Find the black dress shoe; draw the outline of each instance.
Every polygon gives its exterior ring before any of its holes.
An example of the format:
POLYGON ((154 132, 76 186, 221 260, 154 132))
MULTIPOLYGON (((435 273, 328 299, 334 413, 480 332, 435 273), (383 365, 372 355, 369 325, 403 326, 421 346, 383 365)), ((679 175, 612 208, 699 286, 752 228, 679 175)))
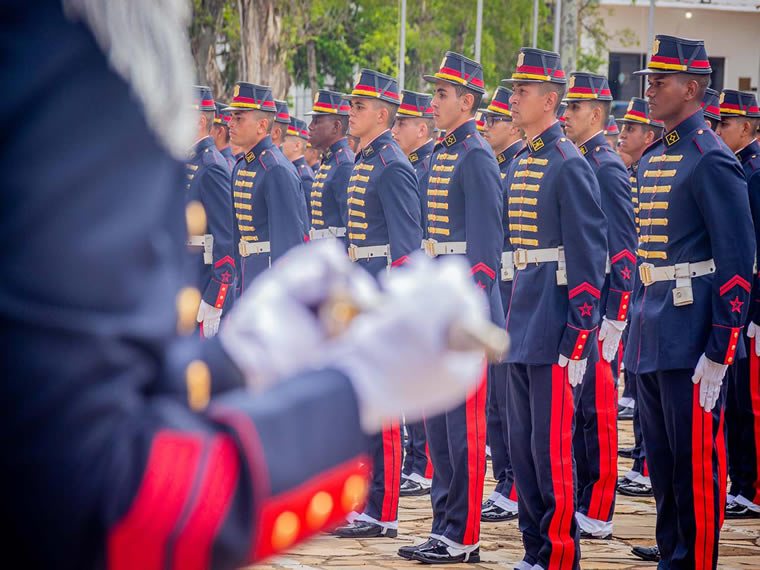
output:
POLYGON ((354 521, 354 522, 344 526, 336 528, 332 533, 341 538, 371 538, 380 537, 395 538, 397 535, 397 529, 386 528, 380 525, 365 521, 354 521))
POLYGON ((494 504, 493 504, 486 508, 482 509, 481 514, 481 521, 486 522, 499 522, 511 520, 517 518, 518 514, 506 510, 494 504))
POLYGON ((647 561, 658 562, 660 559, 660 554, 659 550, 657 546, 649 547, 634 546, 631 551, 634 555, 643 560, 647 561))
POLYGON ((398 555, 403 558, 408 560, 412 559, 414 553, 420 549, 429 547, 438 541, 432 538, 428 538, 425 542, 418 545, 410 545, 404 546, 398 549, 398 555))
POLYGON ((480 563, 479 548, 474 549, 472 552, 453 555, 449 553, 447 545, 440 541, 436 541, 433 545, 416 550, 412 556, 412 559, 426 564, 445 564, 468 563, 480 563))
POLYGON ((749 519, 760 518, 760 513, 757 512, 735 501, 733 501, 725 507, 725 519, 749 519))
POLYGON ((652 497, 653 495, 652 487, 648 485, 644 485, 636 482, 631 482, 624 484, 620 484, 616 491, 622 495, 634 497, 652 497))
POLYGON ((419 482, 408 479, 404 479, 400 486, 399 496, 403 497, 412 496, 421 496, 426 495, 430 493, 430 487, 423 487, 419 482))
POLYGON ((633 420, 634 412, 634 408, 626 406, 618 411, 618 420, 633 420))
POLYGON ((591 533, 581 530, 580 533, 580 538, 587 540, 611 540, 612 536, 612 533, 602 536, 596 536, 591 533))
POLYGON ((490 509, 494 504, 494 503, 493 499, 488 499, 482 503, 481 508, 482 511, 488 509, 490 509))
POLYGON ((631 459, 633 455, 634 447, 629 447, 625 448, 620 448, 618 451, 618 455, 621 457, 631 459))

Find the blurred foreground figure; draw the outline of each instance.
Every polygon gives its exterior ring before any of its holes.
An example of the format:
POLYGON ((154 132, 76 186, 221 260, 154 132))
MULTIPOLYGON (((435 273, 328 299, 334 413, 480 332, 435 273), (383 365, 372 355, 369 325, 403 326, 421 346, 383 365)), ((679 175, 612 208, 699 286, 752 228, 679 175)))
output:
POLYGON ((44 2, 12 2, 4 4, 0 49, 5 56, 0 76, 11 94, 0 115, 5 125, 25 112, 25 132, 11 146, 3 142, 0 223, 7 245, 0 254, 4 272, 0 287, 3 396, 2 410, 3 538, 23 568, 93 569, 236 568, 288 547, 340 521, 351 509, 360 508, 366 489, 366 437, 402 411, 414 421, 424 410, 440 413, 462 401, 480 377, 482 353, 448 350, 447 331, 464 316, 485 319, 485 302, 471 284, 468 269, 455 261, 435 267, 425 259, 386 281, 381 310, 365 309, 344 335, 329 339, 314 308, 325 306, 337 288, 361 299, 377 294, 376 286, 351 264, 337 243, 300 247, 284 257, 239 299, 215 338, 202 342, 193 336, 200 291, 180 288, 186 231, 203 225, 203 212, 189 210, 184 223, 184 154, 192 141, 191 89, 184 3, 146 0, 118 4, 94 1, 44 2), (59 138, 40 160, 34 150, 53 137, 59 138), (94 121, 83 121, 95 104, 105 111, 94 121))

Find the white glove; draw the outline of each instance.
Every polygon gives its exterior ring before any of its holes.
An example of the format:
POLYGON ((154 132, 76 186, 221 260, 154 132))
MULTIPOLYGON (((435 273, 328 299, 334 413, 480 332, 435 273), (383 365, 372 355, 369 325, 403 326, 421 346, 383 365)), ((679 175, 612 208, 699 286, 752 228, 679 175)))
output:
POLYGON ((383 422, 401 417, 402 411, 408 422, 419 420, 425 415, 432 416, 452 408, 464 401, 468 393, 473 391, 483 377, 485 362, 483 350, 455 351, 448 346, 453 323, 486 321, 488 317, 486 298, 473 282, 466 262, 461 259, 447 258, 435 263, 421 253, 415 253, 407 265, 381 278, 386 289, 382 305, 376 309, 357 316, 346 333, 334 341, 334 346, 325 354, 325 364, 343 370, 353 383, 359 401, 362 427, 369 434, 382 429, 383 422))
POLYGON ((201 300, 197 316, 197 322, 202 324, 202 333, 205 338, 211 338, 217 334, 223 310, 216 308, 202 300, 201 300))
POLYGON ((728 367, 727 365, 717 363, 709 359, 703 354, 698 360, 692 380, 694 384, 700 383, 700 406, 707 412, 711 412, 715 405, 719 396, 723 378, 728 367))
POLYGON ((602 341, 602 357, 608 362, 612 362, 619 348, 621 338, 627 324, 625 321, 609 320, 604 316, 598 336, 599 340, 602 341))
POLYGON ((587 359, 575 360, 570 360, 560 353, 558 361, 558 365, 561 367, 567 367, 568 379, 570 384, 573 388, 581 384, 587 367, 587 359))
POLYGON ((753 345, 756 356, 760 357, 760 326, 756 325, 754 322, 750 321, 746 333, 748 337, 755 339, 753 345))
POLYGON ((352 298, 364 299, 377 294, 377 286, 367 273, 350 262, 343 248, 333 240, 320 240, 292 249, 254 282, 252 287, 243 294, 227 318, 220 334, 220 340, 225 350, 241 371, 250 389, 258 392, 299 371, 312 367, 321 357, 327 335, 316 309, 337 291, 349 292, 352 298))

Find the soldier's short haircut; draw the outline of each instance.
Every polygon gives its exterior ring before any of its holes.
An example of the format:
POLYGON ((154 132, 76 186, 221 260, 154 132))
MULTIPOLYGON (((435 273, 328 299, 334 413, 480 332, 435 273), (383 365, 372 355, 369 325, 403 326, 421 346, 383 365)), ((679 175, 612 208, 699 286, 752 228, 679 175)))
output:
POLYGON ((470 115, 474 116, 479 108, 482 100, 483 95, 464 86, 460 85, 454 85, 455 92, 457 97, 460 98, 469 93, 469 94, 473 95, 474 101, 471 109, 470 110, 470 115))
POLYGON ((611 105, 611 101, 602 101, 594 100, 593 103, 602 110, 603 123, 605 124, 610 114, 611 105))
POLYGON ((263 119, 267 119, 267 127, 266 131, 268 135, 271 133, 274 122, 275 114, 265 111, 255 110, 251 111, 254 115, 254 119, 257 121, 263 119))
POLYGON ((645 132, 649 131, 653 132, 654 136, 654 140, 656 140, 662 137, 663 131, 663 127, 656 126, 650 125, 642 125, 642 128, 643 126, 645 132))
POLYGON ((383 108, 387 110, 388 116, 386 124, 387 128, 391 128, 395 120, 397 110, 398 106, 388 102, 377 99, 372 99, 375 105, 375 109, 379 109, 383 108))
POLYGON ((427 128, 428 132, 428 136, 432 137, 434 136, 435 126, 435 122, 433 118, 424 118, 422 119, 427 128))
POLYGON ((554 110, 556 114, 556 112, 559 108, 561 104, 563 98, 565 94, 566 87, 564 84, 560 84, 551 82, 543 82, 539 84, 542 93, 545 94, 552 92, 557 93, 557 99, 554 110))
POLYGON ((206 133, 209 134, 214 123, 215 113, 214 111, 201 111, 201 115, 206 119, 206 133))
POLYGON ((711 85, 711 76, 708 74, 699 74, 679 73, 676 75, 682 83, 692 80, 696 82, 698 87, 696 95, 696 99, 700 102, 703 100, 706 89, 711 85))

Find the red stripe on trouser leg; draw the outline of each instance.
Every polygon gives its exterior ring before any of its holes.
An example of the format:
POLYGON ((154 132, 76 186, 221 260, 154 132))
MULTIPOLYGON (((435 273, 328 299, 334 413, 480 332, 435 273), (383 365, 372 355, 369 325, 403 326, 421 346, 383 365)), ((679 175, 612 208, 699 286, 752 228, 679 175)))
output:
POLYGON ((718 504, 719 512, 719 528, 722 528, 725 513, 727 486, 727 460, 724 427, 725 429, 724 419, 725 413, 722 409, 721 411, 716 440, 716 452, 718 464, 719 488, 719 500, 718 504))
POLYGON ((191 492, 194 483, 203 445, 202 437, 183 434, 176 432, 158 432, 153 439, 141 484, 127 514, 111 531, 108 538, 108 570, 164 570, 166 562, 166 545, 191 492))
MULTIPOLYGON (((433 466, 429 451, 429 447, 426 436, 425 447, 425 454, 427 462, 426 464, 426 468, 424 473, 424 477, 428 479, 432 479, 433 475, 433 466)), ((426 435, 426 429, 425 432, 426 435)))
POLYGON ((398 472, 400 468, 401 457, 400 442, 400 428, 398 423, 394 422, 385 426, 382 431, 383 455, 383 465, 384 471, 383 482, 384 486, 383 501, 381 512, 381 522, 392 522, 397 520, 399 496, 399 486, 400 484, 398 472))
POLYGON ((482 381, 474 392, 465 403, 467 439, 468 485, 467 493, 468 503, 467 518, 463 538, 465 546, 475 544, 479 541, 481 509, 486 464, 485 455, 486 424, 485 403, 487 391, 487 365, 484 369, 482 381))
POLYGON ((753 417, 754 451, 755 455, 756 467, 755 471, 756 477, 753 484, 754 490, 754 497, 752 499, 754 503, 760 505, 760 357, 756 356, 754 349, 754 338, 750 344, 750 359, 749 364, 750 370, 749 379, 749 383, 751 406, 753 417))
POLYGON ((567 375, 567 369, 553 364, 552 369, 551 392, 550 441, 550 459, 553 490, 555 504, 548 530, 548 534, 551 545, 551 554, 548 568, 561 570, 574 567, 575 545, 570 532, 571 522, 574 515, 574 503, 572 443, 573 398, 567 375))
POLYGON ((518 498, 516 484, 517 483, 513 482, 512 485, 508 498, 513 501, 517 502, 518 498))
POLYGON ((699 403, 699 384, 695 384, 693 388, 692 433, 692 481, 694 501, 695 535, 695 570, 699 570, 712 568, 712 561, 714 549, 715 500, 713 488, 712 461, 713 449, 712 414, 704 412, 699 403))
POLYGON ((612 505, 616 491, 617 471, 617 425, 614 381, 612 375, 611 364, 601 358, 595 365, 594 381, 595 385, 595 410, 597 418, 597 446, 599 450, 599 477, 592 487, 592 492, 588 512, 589 517, 597 520, 608 521, 611 517, 612 505))
POLYGON ((229 436, 216 437, 210 448, 205 470, 196 495, 197 499, 194 508, 177 541, 174 553, 172 567, 178 570, 203 570, 212 567, 211 553, 214 540, 226 516, 238 482, 239 460, 234 443, 229 436))
POLYGON ((647 477, 649 477, 649 472, 648 468, 647 461, 648 460, 644 459, 642 461, 642 476, 647 477))

